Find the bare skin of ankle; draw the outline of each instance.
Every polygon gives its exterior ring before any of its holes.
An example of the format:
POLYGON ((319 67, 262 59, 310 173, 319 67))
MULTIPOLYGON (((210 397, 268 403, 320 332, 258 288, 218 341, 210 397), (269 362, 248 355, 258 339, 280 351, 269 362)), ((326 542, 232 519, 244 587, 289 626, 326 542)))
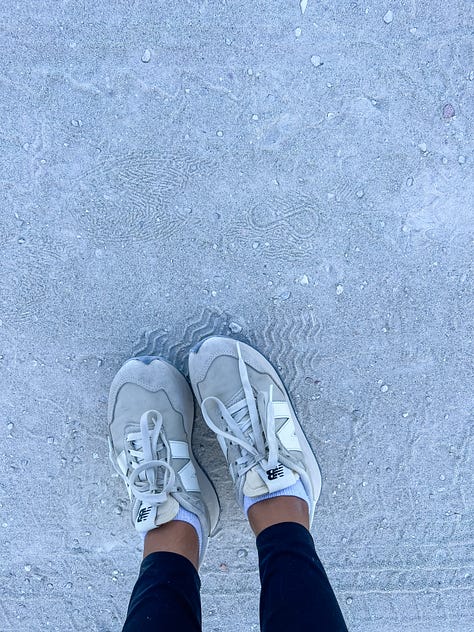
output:
POLYGON ((261 501, 251 506, 248 511, 248 517, 250 525, 256 536, 266 528, 278 523, 287 522, 294 522, 300 524, 309 530, 309 515, 308 504, 302 499, 292 496, 281 496, 261 501))
POLYGON ((151 553, 163 551, 177 553, 187 558, 194 566, 198 571, 199 551, 199 540, 195 528, 188 523, 179 520, 175 520, 160 526, 147 532, 144 543, 144 550, 143 559, 151 553))
MULTIPOLYGON (((199 541, 195 529, 188 523, 181 521, 171 521, 157 528, 150 530, 145 537, 143 558, 152 553, 161 551, 177 553, 187 558, 198 571, 199 551, 199 541)), ((309 513, 307 503, 302 499, 291 496, 282 496, 261 501, 249 507, 248 516, 250 525, 256 536, 266 528, 282 522, 295 522, 309 529, 309 513)))

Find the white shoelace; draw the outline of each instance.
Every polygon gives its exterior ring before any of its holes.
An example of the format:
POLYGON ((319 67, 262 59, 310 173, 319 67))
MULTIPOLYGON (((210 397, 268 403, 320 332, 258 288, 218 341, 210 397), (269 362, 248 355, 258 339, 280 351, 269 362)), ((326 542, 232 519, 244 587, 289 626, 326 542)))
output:
POLYGON ((268 391, 259 391, 256 399, 250 382, 246 365, 242 357, 240 346, 237 342, 239 372, 245 397, 228 408, 219 398, 211 396, 204 399, 201 405, 204 420, 210 429, 218 435, 234 444, 240 445, 242 449, 242 456, 235 462, 239 467, 239 475, 244 474, 259 462, 265 471, 276 468, 279 461, 279 447, 275 427, 275 420, 273 402, 273 385, 270 386, 268 391), (228 430, 224 430, 214 423, 207 409, 209 402, 216 405, 222 418, 225 422, 228 430), (266 458, 267 451, 268 447, 268 458, 266 458))
POLYGON ((142 415, 140 421, 140 432, 128 434, 126 440, 128 451, 132 459, 131 463, 133 470, 130 475, 129 484, 134 496, 147 504, 156 505, 165 501, 169 492, 173 490, 176 476, 174 471, 169 463, 171 456, 170 448, 162 431, 163 421, 161 413, 155 410, 149 410, 142 415), (166 461, 155 457, 164 450, 166 451, 166 461), (149 422, 153 422, 153 429, 149 431, 149 422), (161 437, 161 443, 157 443, 161 437))

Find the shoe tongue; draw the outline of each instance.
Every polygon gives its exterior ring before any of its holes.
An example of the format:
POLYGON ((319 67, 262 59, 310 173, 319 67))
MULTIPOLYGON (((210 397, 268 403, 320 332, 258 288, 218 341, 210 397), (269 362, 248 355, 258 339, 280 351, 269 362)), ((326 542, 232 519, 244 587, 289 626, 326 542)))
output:
POLYGON ((169 494, 166 501, 158 505, 150 505, 142 502, 135 522, 135 529, 140 532, 145 532, 158 526, 174 519, 179 510, 179 503, 172 497, 169 494))
POLYGON ((266 494, 280 491, 296 483, 300 477, 297 473, 283 465, 278 463, 276 468, 266 471, 259 465, 251 469, 246 475, 243 489, 243 493, 247 496, 252 498, 266 494))

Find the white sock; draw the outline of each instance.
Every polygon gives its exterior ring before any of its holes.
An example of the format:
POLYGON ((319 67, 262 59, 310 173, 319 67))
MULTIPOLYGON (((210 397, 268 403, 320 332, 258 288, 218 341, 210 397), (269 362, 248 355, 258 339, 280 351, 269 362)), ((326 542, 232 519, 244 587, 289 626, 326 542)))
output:
MULTIPOLYGON (((194 527, 198 536, 199 542, 199 549, 201 552, 202 544, 202 527, 199 519, 197 515, 185 509, 180 506, 179 510, 176 516, 173 520, 179 520, 187 523, 194 527)), ((147 532, 143 532, 141 533, 143 541, 144 541, 147 532)))
POLYGON ((310 510, 310 503, 309 498, 300 478, 296 483, 279 491, 266 494, 255 497, 244 496, 244 509, 247 516, 248 511, 251 506, 261 501, 272 498, 283 496, 295 496, 305 501, 308 505, 308 509, 310 510))
POLYGON ((197 515, 185 509, 180 506, 178 513, 174 519, 186 522, 193 526, 197 533, 199 541, 199 549, 201 552, 202 544, 202 527, 199 519, 197 515))

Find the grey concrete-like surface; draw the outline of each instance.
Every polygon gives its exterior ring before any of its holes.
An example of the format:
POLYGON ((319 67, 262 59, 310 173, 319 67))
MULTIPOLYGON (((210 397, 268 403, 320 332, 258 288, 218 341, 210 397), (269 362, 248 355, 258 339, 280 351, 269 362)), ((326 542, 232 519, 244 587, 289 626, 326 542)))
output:
MULTIPOLYGON (((308 1, 304 12, 299 0, 272 1, 29 0, 0 5, 1 214, 0 335, 1 414, 0 505, 0 629, 4 632, 58 630, 119 631, 141 560, 140 539, 130 526, 127 493, 109 465, 106 440, 106 400, 113 374, 131 353, 157 352, 183 366, 188 348, 210 332, 230 333, 254 342, 280 367, 322 467, 324 484, 312 533, 351 630, 363 632, 455 632, 473 629, 472 375, 473 140, 474 103, 473 4, 469 0, 380 2, 308 1)), ((238 507, 217 443, 198 419, 195 441, 197 453, 214 479, 223 504, 222 523, 202 569, 204 626, 206 631, 258 630, 258 580, 254 542, 238 507)))

